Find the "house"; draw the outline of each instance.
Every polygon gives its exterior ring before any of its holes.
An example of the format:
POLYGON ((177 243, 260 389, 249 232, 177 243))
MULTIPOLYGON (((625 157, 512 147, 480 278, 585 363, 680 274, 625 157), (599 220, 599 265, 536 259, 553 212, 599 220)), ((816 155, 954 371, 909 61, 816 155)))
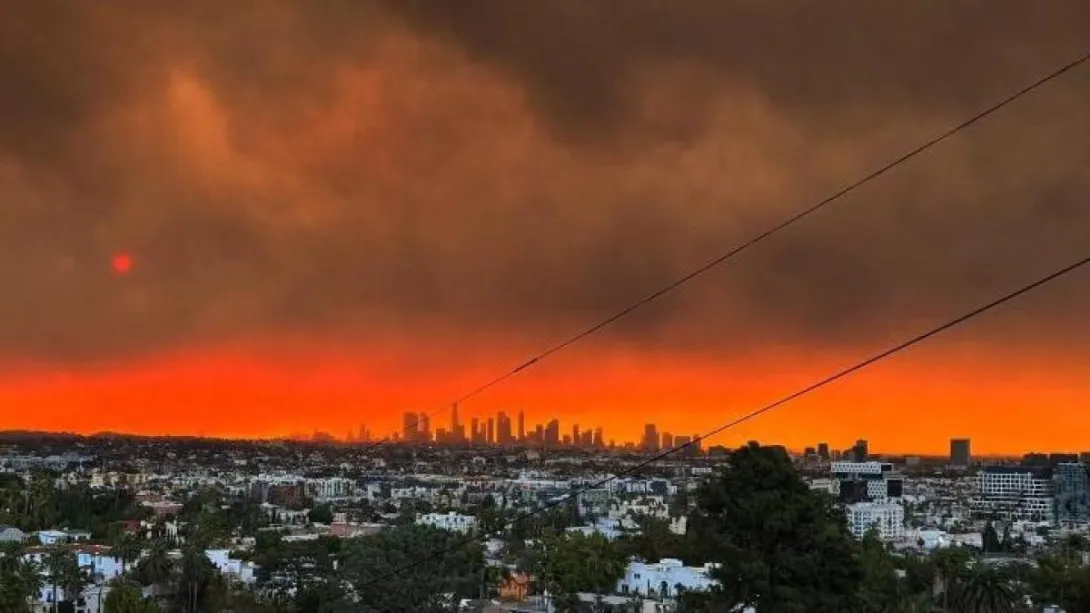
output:
POLYGON ((633 594, 644 596, 656 596, 666 598, 676 597, 679 591, 707 591, 719 582, 710 576, 716 565, 711 563, 698 567, 687 567, 678 559, 664 559, 656 563, 632 562, 627 566, 624 577, 618 582, 617 591, 624 595, 633 594))
POLYGON ((5 525, 0 525, 0 543, 23 543, 27 538, 27 534, 21 530, 13 526, 5 525))
POLYGON ((525 600, 529 594, 531 579, 528 574, 516 572, 504 577, 498 587, 498 594, 501 599, 505 601, 509 601, 520 602, 525 600))

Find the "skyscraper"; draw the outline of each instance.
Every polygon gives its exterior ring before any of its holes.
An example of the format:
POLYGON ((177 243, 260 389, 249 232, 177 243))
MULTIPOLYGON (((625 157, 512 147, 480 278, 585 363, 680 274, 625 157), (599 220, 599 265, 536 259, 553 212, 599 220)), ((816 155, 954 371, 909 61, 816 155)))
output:
POLYGON ((454 403, 452 406, 451 421, 451 433, 458 433, 460 429, 459 427, 460 425, 458 411, 458 404, 454 403))
POLYGON ((470 441, 475 444, 479 444, 481 440, 479 424, 479 419, 476 417, 472 417, 470 424, 470 434, 469 432, 470 441))
POLYGON ((594 430, 593 437, 593 445, 596 447, 604 447, 605 445, 603 429, 599 427, 594 430))
POLYGON ((526 438, 525 429, 525 417, 524 412, 520 409, 518 416, 518 438, 519 442, 525 442, 526 438))
POLYGON ((412 412, 405 412, 403 416, 403 421, 402 440, 406 442, 411 442, 417 440, 417 430, 419 425, 417 413, 412 412))
POLYGON ((487 421, 487 444, 492 445, 496 443, 495 434, 495 419, 490 417, 487 421))
POLYGON ((512 434, 510 418, 506 414, 506 413, 502 411, 498 413, 496 420, 497 428, 497 442, 501 445, 508 445, 512 444, 512 434))
POLYGON ((560 425, 558 419, 551 419, 548 423, 545 429, 544 436, 544 444, 551 446, 557 446, 560 442, 560 425))
POLYGON ((829 447, 828 443, 824 442, 819 442, 817 448, 817 453, 820 458, 824 460, 828 460, 830 458, 829 447))
POLYGON ((578 424, 573 424, 571 438, 572 444, 577 446, 581 444, 580 428, 578 424))
POLYGON ((965 438, 963 439, 951 439, 950 444, 950 465, 957 467, 968 467, 971 459, 971 454, 970 439, 965 438))
POLYGON ((858 439, 852 449, 853 461, 856 462, 866 462, 869 456, 868 441, 864 439, 858 439))
MULTIPOLYGON (((668 449, 674 447, 675 443, 674 440, 674 436, 668 432, 664 432, 661 436, 661 447, 664 449, 668 449)), ((682 444, 690 442, 688 437, 678 437, 681 438, 685 438, 684 443, 680 442, 678 444, 682 444)))
POLYGON ((432 436, 430 426, 430 419, 428 415, 424 413, 420 413, 419 416, 417 432, 418 440, 425 442, 431 442, 432 436))
POLYGON ((654 452, 659 451, 660 445, 659 436, 655 424, 646 424, 642 444, 643 451, 654 452))

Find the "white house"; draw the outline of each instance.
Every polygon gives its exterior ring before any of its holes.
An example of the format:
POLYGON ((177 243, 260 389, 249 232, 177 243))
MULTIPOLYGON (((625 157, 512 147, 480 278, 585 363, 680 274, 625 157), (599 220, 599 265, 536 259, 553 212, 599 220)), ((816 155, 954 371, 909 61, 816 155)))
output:
POLYGON ((231 558, 229 556, 229 550, 225 549, 205 550, 206 556, 212 564, 216 566, 220 573, 226 575, 246 584, 252 584, 256 579, 256 567, 253 563, 231 558))
POLYGON ((710 575, 715 566, 712 562, 701 567, 687 567, 678 559, 664 559, 656 563, 632 562, 627 566, 624 576, 618 583, 616 591, 622 594, 637 594, 643 596, 656 596, 664 598, 673 598, 678 595, 679 587, 684 591, 707 591, 718 583, 710 575))
POLYGON ((0 543, 23 543, 27 538, 26 533, 16 527, 7 525, 0 525, 0 543))
POLYGON ((417 517, 416 522, 419 525, 426 525, 446 530, 464 533, 467 533, 475 529, 477 525, 477 518, 473 516, 459 514, 454 512, 450 512, 445 514, 437 513, 424 514, 417 517))

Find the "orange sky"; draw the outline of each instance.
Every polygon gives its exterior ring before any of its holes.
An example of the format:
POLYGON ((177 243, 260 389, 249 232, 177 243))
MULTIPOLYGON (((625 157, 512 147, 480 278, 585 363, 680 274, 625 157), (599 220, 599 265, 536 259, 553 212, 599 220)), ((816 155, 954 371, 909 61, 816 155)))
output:
MULTIPOLYGON (((289 358, 234 350, 180 354, 134 365, 116 364, 68 374, 25 371, 0 378, 0 407, 5 407, 1 427, 92 432, 105 430, 149 434, 196 434, 231 437, 270 437, 320 429, 339 435, 362 424, 384 434, 398 425, 403 409, 434 411, 449 399, 500 372, 510 361, 483 360, 457 369, 420 368, 397 356, 380 363, 348 352, 333 353, 296 347, 289 358)), ((1090 416, 1080 410, 1090 388, 1072 361, 993 355, 983 361, 977 348, 945 349, 941 352, 923 350, 893 360, 751 422, 719 440, 731 444, 756 439, 801 447, 823 440, 842 448, 858 437, 868 438, 877 452, 945 453, 950 436, 972 436, 974 453, 1010 453, 1036 449, 1083 449, 1090 416)), ((525 407, 530 424, 554 415, 562 419, 562 432, 570 432, 571 422, 605 426, 607 439, 635 440, 648 420, 673 433, 699 433, 779 397, 857 358, 797 354, 769 355, 734 364, 666 355, 636 357, 606 350, 587 350, 559 356, 462 406, 462 418, 525 407)), ((433 427, 449 422, 445 415, 433 419, 433 427)))
MULTIPOLYGON (((581 4, 574 12, 561 3, 329 3, 117 2, 14 3, 0 20, 0 73, 17 96, 0 96, 0 428, 252 437, 324 430, 339 436, 364 424, 383 435, 401 423, 402 411, 433 411, 557 341, 679 278, 1084 53, 1090 2, 1069 0, 1047 10, 962 3, 939 14, 918 3, 900 3, 896 20, 881 6, 693 1, 675 13, 670 3, 581 4)), ((596 336, 462 406, 463 417, 524 408, 531 420, 605 426, 608 439, 634 440, 648 421, 674 433, 698 433, 777 398, 902 338, 1083 257, 1090 223, 1090 130, 1079 128, 1090 91, 1087 64, 991 117, 596 336)), ((1011 304, 1005 317, 937 341, 737 429, 724 442, 758 439, 799 447, 825 440, 841 448, 864 436, 876 451, 946 452, 950 436, 971 436, 976 453, 1089 448, 1083 351, 1090 339, 1084 320, 1090 285, 1075 275, 1011 304)))

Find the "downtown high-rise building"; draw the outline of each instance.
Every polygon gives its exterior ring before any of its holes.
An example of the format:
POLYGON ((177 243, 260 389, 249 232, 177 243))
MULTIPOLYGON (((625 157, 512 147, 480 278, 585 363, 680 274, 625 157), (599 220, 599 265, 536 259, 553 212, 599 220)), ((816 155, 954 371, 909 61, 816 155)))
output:
POLYGON ((519 442, 526 442, 525 420, 525 416, 524 411, 520 410, 518 414, 518 422, 517 424, 518 428, 517 433, 519 442))
POLYGON ((559 420, 555 419, 551 419, 548 423, 544 431, 544 437, 543 444, 550 446, 558 446, 561 440, 559 420))
POLYGON ((417 440, 417 432, 419 425, 419 420, 417 414, 414 412, 405 412, 403 415, 402 440, 406 442, 412 442, 417 440))
POLYGON ((510 445, 514 442, 512 435, 511 421, 505 412, 500 411, 497 415, 496 420, 496 433, 497 443, 501 445, 510 445))
POLYGON ((962 468, 966 468, 970 465, 971 455, 970 439, 965 438, 959 439, 951 439, 950 444, 950 458, 949 462, 951 466, 962 468))
POLYGON ((646 424, 641 446, 644 451, 651 452, 657 452, 660 448, 660 438, 655 424, 646 424))
POLYGON ((495 431, 495 422, 494 418, 488 418, 487 423, 486 440, 487 444, 492 445, 496 444, 495 431))

